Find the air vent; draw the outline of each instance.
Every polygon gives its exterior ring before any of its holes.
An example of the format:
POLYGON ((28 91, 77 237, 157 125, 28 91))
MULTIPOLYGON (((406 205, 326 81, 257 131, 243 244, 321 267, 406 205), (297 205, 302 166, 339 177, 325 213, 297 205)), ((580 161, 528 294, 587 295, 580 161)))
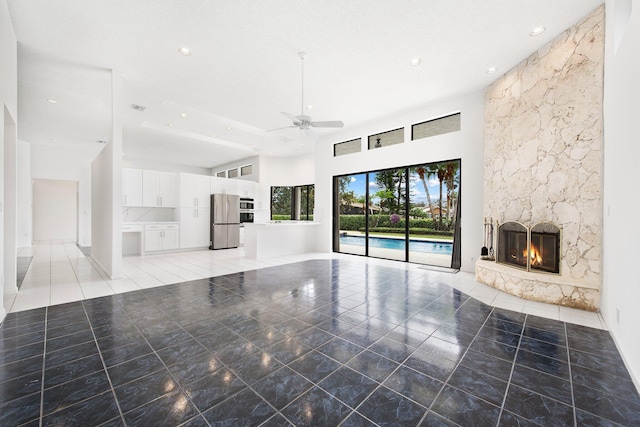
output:
POLYGON ((142 112, 145 111, 146 107, 139 105, 135 104, 131 104, 131 109, 142 112))

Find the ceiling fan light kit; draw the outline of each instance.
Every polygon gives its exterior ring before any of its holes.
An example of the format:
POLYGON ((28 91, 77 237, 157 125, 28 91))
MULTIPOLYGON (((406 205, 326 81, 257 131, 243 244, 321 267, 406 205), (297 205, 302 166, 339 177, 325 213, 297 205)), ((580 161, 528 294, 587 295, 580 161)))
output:
POLYGON ((292 120, 292 125, 284 127, 268 130, 268 132, 291 128, 298 128, 301 130, 306 130, 312 127, 317 128, 340 128, 344 126, 343 121, 313 121, 311 117, 304 114, 304 61, 307 56, 305 52, 299 52, 298 56, 301 60, 302 65, 301 92, 301 113, 297 116, 284 112, 280 113, 291 120, 292 120))

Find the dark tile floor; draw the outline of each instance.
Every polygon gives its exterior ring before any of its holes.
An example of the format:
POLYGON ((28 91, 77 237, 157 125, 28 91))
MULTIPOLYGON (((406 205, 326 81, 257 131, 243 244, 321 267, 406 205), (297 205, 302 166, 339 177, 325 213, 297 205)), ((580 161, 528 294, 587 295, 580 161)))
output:
POLYGON ((339 260, 315 260, 10 314, 0 328, 0 425, 55 426, 148 426, 175 425, 196 426, 283 425, 312 426, 416 425, 429 426, 588 426, 640 425, 640 399, 608 332, 493 308, 447 286, 421 270, 406 271, 339 260))

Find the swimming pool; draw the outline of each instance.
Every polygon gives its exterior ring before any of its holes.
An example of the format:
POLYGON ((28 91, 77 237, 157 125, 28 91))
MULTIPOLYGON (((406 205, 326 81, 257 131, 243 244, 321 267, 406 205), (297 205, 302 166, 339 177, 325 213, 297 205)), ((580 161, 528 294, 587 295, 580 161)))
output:
MULTIPOLYGON (((421 240, 417 240, 409 239, 409 251, 437 254, 451 255, 453 243, 447 242, 441 242, 421 240)), ((388 249, 403 250, 405 249, 405 241, 402 239, 379 237, 373 237, 369 237, 369 247, 372 247, 388 249)), ((359 246, 365 246, 365 236, 340 236, 340 244, 359 246)))

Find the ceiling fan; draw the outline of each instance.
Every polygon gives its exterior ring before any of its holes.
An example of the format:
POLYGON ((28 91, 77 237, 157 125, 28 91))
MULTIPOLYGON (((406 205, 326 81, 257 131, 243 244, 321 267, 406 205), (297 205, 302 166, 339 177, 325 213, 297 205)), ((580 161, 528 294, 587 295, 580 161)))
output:
POLYGON ((315 128, 340 128, 344 126, 343 121, 312 121, 311 117, 303 114, 304 110, 304 61, 306 57, 306 52, 299 52, 298 55, 302 62, 302 85, 301 108, 301 114, 297 116, 284 112, 280 113, 291 120, 292 120, 292 125, 284 127, 268 130, 267 132, 291 128, 298 128, 301 130, 307 130, 312 127, 315 128))

